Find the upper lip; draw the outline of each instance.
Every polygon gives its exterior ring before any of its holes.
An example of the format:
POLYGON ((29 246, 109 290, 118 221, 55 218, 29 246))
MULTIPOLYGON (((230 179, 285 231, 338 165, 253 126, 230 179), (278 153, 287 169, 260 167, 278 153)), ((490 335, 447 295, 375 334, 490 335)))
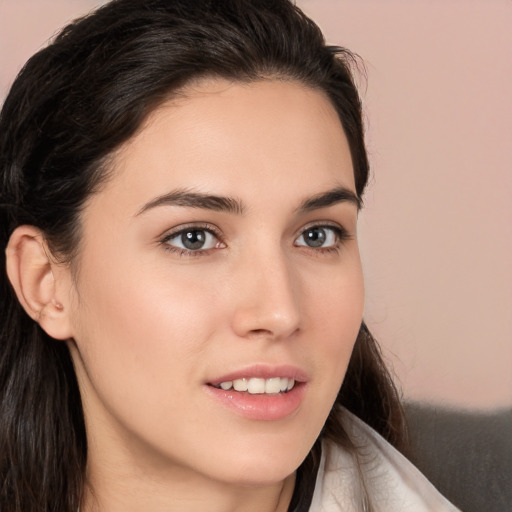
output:
POLYGON ((260 378, 267 379, 277 377, 293 379, 297 382, 305 382, 308 380, 308 376, 306 372, 298 367, 291 365, 280 365, 254 364, 236 370, 210 380, 207 383, 215 386, 221 384, 221 383, 243 378, 260 378))

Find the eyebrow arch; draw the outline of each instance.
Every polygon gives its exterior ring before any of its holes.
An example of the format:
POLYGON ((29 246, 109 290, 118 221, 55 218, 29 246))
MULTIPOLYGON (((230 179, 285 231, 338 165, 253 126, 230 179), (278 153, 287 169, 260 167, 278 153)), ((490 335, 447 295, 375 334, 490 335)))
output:
POLYGON ((166 194, 159 196, 145 204, 138 212, 137 216, 151 209, 161 206, 175 206, 204 209, 232 213, 241 215, 245 212, 245 208, 243 204, 240 200, 235 198, 218 196, 196 192, 184 189, 178 189, 166 194))
POLYGON ((358 210, 361 210, 363 204, 361 199, 352 191, 344 187, 338 187, 329 191, 321 193, 307 199, 299 206, 298 211, 305 212, 328 207, 341 202, 349 202, 355 204, 358 210))

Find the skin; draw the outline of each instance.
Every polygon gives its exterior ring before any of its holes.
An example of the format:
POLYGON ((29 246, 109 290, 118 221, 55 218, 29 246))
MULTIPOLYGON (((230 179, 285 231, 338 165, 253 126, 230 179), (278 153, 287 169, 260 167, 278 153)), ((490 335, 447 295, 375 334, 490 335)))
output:
POLYGON ((341 186, 356 195, 349 147, 336 112, 324 95, 296 83, 272 80, 240 85, 212 79, 186 89, 180 99, 170 101, 152 113, 136 135, 114 155, 112 176, 98 193, 88 200, 82 215, 82 236, 75 274, 65 266, 53 271, 61 314, 66 316, 70 347, 82 395, 89 442, 88 487, 83 510, 215 512, 286 511, 293 491, 294 473, 318 436, 341 385, 362 318, 363 284, 356 234, 357 204, 343 200, 322 208, 299 209, 302 203, 341 186), (213 379, 255 364, 296 366, 307 375, 303 398, 294 413, 275 421, 253 420, 236 413, 213 399, 205 389, 213 379), (244 212, 155 203, 161 196, 177 190, 232 198, 244 212), (179 252, 180 236, 169 239, 170 234, 189 227, 213 230, 205 247, 192 253, 179 252), (325 247, 308 247, 303 236, 306 227, 327 225, 325 247))

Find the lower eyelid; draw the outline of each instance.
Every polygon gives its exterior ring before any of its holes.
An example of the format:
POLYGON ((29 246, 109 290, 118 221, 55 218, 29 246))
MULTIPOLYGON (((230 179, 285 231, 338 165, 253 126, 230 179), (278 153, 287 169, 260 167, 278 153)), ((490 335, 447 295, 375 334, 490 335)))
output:
POLYGON ((176 255, 184 257, 198 257, 205 256, 209 255, 212 250, 215 249, 211 249, 192 251, 187 249, 183 249, 169 244, 162 244, 164 250, 170 253, 176 254, 176 255))

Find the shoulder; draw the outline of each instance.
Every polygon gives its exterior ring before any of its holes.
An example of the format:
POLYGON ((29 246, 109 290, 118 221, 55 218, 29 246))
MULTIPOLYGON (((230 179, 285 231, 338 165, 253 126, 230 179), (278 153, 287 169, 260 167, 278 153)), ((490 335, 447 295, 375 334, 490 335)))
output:
POLYGON ((356 449, 355 454, 337 445, 327 442, 322 445, 323 453, 310 512, 358 512, 366 510, 364 496, 368 495, 374 512, 458 512, 411 463, 376 432, 358 418, 343 409, 342 414, 344 428, 356 449))

